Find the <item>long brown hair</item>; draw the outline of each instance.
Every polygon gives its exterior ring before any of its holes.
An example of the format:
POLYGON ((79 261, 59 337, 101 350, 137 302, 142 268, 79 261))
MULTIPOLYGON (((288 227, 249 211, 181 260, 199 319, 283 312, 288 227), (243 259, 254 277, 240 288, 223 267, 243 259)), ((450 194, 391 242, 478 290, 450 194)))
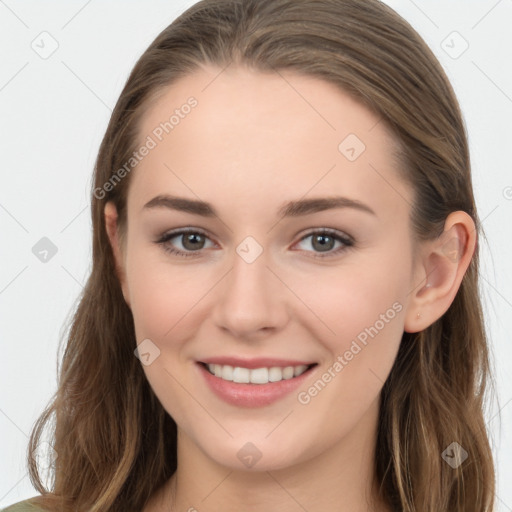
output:
MULTIPOLYGON (((123 298, 105 225, 104 206, 110 200, 117 206, 121 231, 126 228, 126 200, 130 174, 106 191, 104 186, 130 158, 139 145, 140 117, 155 96, 175 81, 209 63, 222 69, 229 65, 247 65, 261 72, 287 70, 331 82, 379 115, 401 147, 400 172, 415 190, 411 218, 416 242, 440 236, 448 214, 461 209, 473 218, 479 236, 482 232, 473 195, 467 135, 456 96, 438 60, 417 32, 391 8, 376 0, 203 0, 191 7, 160 33, 136 63, 115 107, 97 156, 92 195, 93 267, 73 317, 58 375, 59 385, 53 398, 33 428, 28 449, 29 472, 33 484, 42 495, 37 502, 52 511, 141 511, 151 495, 176 471, 176 424, 156 398, 133 351, 136 346, 132 313, 123 298), (51 492, 46 490, 33 455, 47 427, 51 433, 50 441, 57 454, 51 469, 51 492)), ((410 512, 481 512, 493 510, 495 495, 494 465, 484 418, 484 408, 492 375, 478 285, 479 249, 478 245, 450 309, 438 321, 419 333, 404 333, 395 363, 382 391, 375 464, 382 495, 394 509, 410 512), (453 469, 442 457, 443 451, 455 441, 470 454, 464 463, 453 469)))

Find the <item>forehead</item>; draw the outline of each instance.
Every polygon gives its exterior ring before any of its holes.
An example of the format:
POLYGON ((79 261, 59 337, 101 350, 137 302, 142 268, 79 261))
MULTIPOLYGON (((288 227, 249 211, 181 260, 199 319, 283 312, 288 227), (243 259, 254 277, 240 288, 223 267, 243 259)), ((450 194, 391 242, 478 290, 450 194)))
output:
POLYGON ((137 167, 132 184, 137 196, 149 200, 151 194, 180 192, 189 197, 195 195, 216 204, 218 200, 233 199, 233 194, 259 199, 258 193, 266 198, 266 202, 297 198, 307 193, 317 196, 337 193, 381 203, 382 208, 392 208, 396 215, 399 209, 407 210, 408 187, 399 178, 393 156, 396 143, 379 117, 334 85, 316 78, 288 72, 264 73, 246 68, 214 68, 205 67, 177 81, 160 92, 141 118, 138 137, 141 143, 151 138, 155 146, 137 167), (398 206, 399 197, 407 204, 398 206))

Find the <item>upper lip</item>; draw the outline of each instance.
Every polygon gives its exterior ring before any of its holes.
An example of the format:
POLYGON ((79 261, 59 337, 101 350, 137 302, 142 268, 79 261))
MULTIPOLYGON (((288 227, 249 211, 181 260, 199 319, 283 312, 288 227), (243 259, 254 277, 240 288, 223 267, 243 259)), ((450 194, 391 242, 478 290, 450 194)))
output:
POLYGON ((218 356, 201 360, 200 362, 207 364, 211 364, 228 365, 234 367, 241 367, 251 369, 269 367, 278 367, 299 366, 304 365, 309 366, 317 363, 308 361, 291 360, 276 358, 267 358, 265 357, 249 359, 242 359, 237 357, 223 356, 218 356))

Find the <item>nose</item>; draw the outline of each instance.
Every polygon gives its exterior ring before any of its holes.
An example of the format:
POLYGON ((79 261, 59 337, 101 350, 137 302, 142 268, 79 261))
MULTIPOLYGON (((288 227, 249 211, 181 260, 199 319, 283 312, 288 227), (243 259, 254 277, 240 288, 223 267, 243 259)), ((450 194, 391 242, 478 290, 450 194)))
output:
POLYGON ((288 309, 290 297, 290 292, 279 278, 267 256, 267 252, 263 251, 255 260, 251 262, 238 254, 234 254, 232 267, 217 288, 217 300, 214 310, 214 321, 219 328, 230 333, 234 337, 238 339, 254 339, 278 331, 284 327, 288 321, 289 317, 288 309))

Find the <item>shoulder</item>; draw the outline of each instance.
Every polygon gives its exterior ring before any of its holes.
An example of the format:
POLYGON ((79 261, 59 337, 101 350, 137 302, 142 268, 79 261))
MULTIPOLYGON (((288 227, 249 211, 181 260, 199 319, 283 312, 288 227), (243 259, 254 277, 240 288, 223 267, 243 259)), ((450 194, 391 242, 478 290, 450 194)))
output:
POLYGON ((24 500, 11 505, 4 509, 0 509, 0 512, 48 512, 40 507, 32 503, 33 498, 29 498, 31 499, 24 500))

